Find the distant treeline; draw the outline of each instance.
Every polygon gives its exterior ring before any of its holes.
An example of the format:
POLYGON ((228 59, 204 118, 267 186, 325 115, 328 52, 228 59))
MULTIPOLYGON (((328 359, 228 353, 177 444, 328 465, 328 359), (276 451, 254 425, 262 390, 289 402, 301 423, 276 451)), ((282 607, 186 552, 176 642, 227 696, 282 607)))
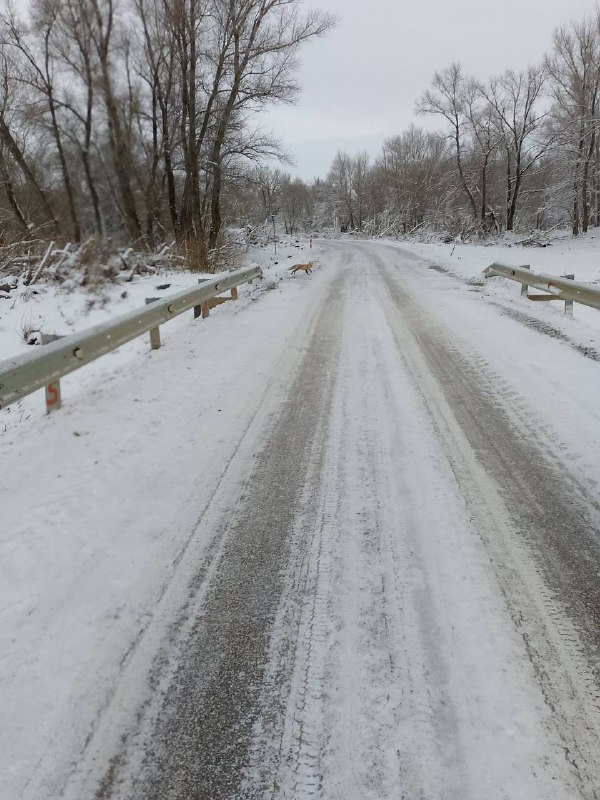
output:
POLYGON ((371 163, 366 154, 337 153, 326 179, 304 188, 274 171, 259 171, 255 202, 265 199, 263 211, 280 207, 285 217, 297 224, 400 235, 423 229, 477 235, 532 228, 544 229, 569 225, 575 235, 600 224, 600 18, 598 14, 556 29, 550 50, 542 62, 516 74, 510 70, 485 82, 465 74, 458 63, 434 74, 430 87, 419 99, 416 113, 438 119, 441 129, 435 134, 414 126, 383 143, 381 154, 371 163), (295 210, 303 196, 301 213, 295 210))

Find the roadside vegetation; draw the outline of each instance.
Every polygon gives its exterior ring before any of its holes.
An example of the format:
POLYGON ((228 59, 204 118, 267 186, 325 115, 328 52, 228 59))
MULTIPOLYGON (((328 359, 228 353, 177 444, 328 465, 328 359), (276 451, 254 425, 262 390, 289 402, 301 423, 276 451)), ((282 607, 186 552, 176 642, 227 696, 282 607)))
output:
POLYGON ((49 267, 56 272, 57 262, 79 264, 96 254, 106 271, 117 268, 135 269, 137 253, 200 270, 218 268, 224 245, 223 222, 231 219, 239 184, 263 158, 285 157, 280 142, 257 124, 257 114, 271 103, 293 101, 299 89, 295 80, 296 53, 303 43, 328 31, 334 21, 325 13, 301 10, 299 0, 31 0, 26 14, 20 15, 9 5, 0 15, 0 269, 10 273, 22 268, 32 281, 49 267))

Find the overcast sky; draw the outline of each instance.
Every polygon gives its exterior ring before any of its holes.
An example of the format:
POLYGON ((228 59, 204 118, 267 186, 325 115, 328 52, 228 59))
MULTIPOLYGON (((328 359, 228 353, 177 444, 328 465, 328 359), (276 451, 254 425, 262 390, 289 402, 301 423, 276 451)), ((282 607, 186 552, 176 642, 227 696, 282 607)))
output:
POLYGON ((279 107, 261 120, 280 136, 297 161, 297 168, 290 170, 305 179, 325 175, 337 149, 353 152, 364 148, 374 156, 385 137, 399 133, 411 123, 427 124, 415 117, 414 106, 421 92, 428 87, 434 71, 459 60, 467 72, 483 79, 509 68, 517 70, 539 60, 550 47, 552 32, 561 23, 580 18, 594 10, 594 0, 388 0, 322 0, 318 7, 334 12, 339 20, 337 28, 322 39, 307 45, 302 52, 300 78, 303 90, 299 103, 293 107, 279 107))

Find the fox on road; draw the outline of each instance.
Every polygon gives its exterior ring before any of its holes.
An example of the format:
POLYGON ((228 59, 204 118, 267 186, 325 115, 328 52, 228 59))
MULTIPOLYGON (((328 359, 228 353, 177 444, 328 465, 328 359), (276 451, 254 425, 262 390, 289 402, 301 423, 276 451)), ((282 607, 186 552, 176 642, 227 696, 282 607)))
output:
POLYGON ((300 270, 304 270, 308 274, 312 272, 313 263, 312 261, 305 264, 297 264, 290 267, 289 266, 289 270, 294 274, 300 270))

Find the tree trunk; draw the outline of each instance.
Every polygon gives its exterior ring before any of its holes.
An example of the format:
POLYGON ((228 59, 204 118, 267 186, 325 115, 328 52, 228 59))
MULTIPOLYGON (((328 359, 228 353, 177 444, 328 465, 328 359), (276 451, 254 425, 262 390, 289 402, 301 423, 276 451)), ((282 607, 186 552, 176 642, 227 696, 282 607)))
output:
POLYGON ((594 207, 595 211, 594 216, 594 224, 596 227, 600 226, 600 138, 597 134, 596 127, 599 121, 598 116, 598 112, 596 109, 594 120, 594 207))
POLYGON ((512 231, 514 230, 514 226, 518 204, 518 200, 522 181, 522 175, 519 162, 513 183, 513 188, 507 221, 507 230, 512 231))
POLYGON ((580 232, 580 212, 579 193, 580 189, 579 185, 581 168, 585 163, 584 151, 585 145, 585 120, 582 113, 580 121, 580 136, 578 144, 578 150, 577 161, 574 174, 574 190, 573 213, 573 234, 577 236, 580 232))
POLYGON ((481 177, 481 204, 480 217, 482 228, 486 228, 487 195, 487 184, 488 162, 488 157, 486 157, 483 165, 481 177))
POLYGON ((161 194, 158 190, 157 181, 158 167, 160 160, 160 151, 158 139, 158 113, 157 90, 157 81, 156 76, 152 87, 152 160, 150 170, 150 175, 146 187, 146 235, 150 243, 153 243, 154 237, 154 228, 155 222, 159 220, 160 214, 160 202, 161 194))
POLYGON ((15 195, 13 186, 4 163, 2 154, 0 154, 0 173, 8 200, 15 217, 19 225, 23 232, 27 232, 29 230, 27 221, 15 195))
POLYGON ((506 157, 506 212, 505 216, 506 218, 506 231, 511 231, 513 227, 509 227, 511 223, 510 218, 510 211, 512 191, 512 179, 511 156, 510 150, 507 146, 506 157))
POLYGON ((595 99, 594 101, 592 112, 590 143, 586 155, 584 164, 582 188, 583 200, 583 216, 582 225, 584 234, 588 231, 590 224, 590 170, 596 147, 595 111, 595 99))
POLYGON ((100 62, 101 76, 101 84, 105 102, 109 145, 116 174, 123 206, 125 227, 131 242, 141 239, 142 231, 137 211, 135 199, 131 184, 131 176, 130 172, 132 156, 130 149, 127 145, 121 123, 118 106, 113 91, 109 53, 109 48, 113 24, 113 0, 109 0, 108 4, 107 19, 104 19, 100 7, 99 0, 94 0, 93 6, 98 26, 102 33, 96 45, 100 62))
POLYGON ((44 191, 40 186, 25 159, 25 158, 18 145, 12 136, 3 116, 0 114, 0 137, 4 143, 7 149, 40 200, 45 213, 47 217, 51 222, 54 230, 57 234, 60 233, 60 227, 47 197, 44 191))
POLYGON ((92 200, 96 229, 99 236, 103 236, 104 228, 101 215, 99 198, 94 179, 92 174, 90 162, 90 150, 92 135, 94 96, 93 76, 87 53, 84 53, 85 61, 85 68, 87 87, 87 100, 84 139, 83 146, 81 150, 81 156, 89 192, 92 200))
POLYGON ((589 164, 586 158, 583 168, 582 183, 581 191, 582 189, 582 232, 587 233, 589 226, 589 198, 588 193, 589 179, 589 164))
POLYGON ((170 132, 169 127, 167 106, 159 93, 159 102, 161 110, 162 141, 163 151, 163 158, 166 176, 168 203, 174 235, 178 237, 180 230, 180 221, 177 206, 175 183, 172 161, 170 132))
POLYGON ((103 236, 104 228, 100 208, 99 198, 92 173, 89 158, 89 151, 86 145, 81 151, 81 157, 84 168, 87 186, 91 197, 94 215, 96 230, 99 236, 103 236))
POLYGON ((104 90, 109 136, 109 143, 123 205, 126 229, 131 241, 135 241, 141 238, 142 232, 130 179, 130 168, 131 154, 124 140, 123 133, 119 118, 119 112, 113 94, 108 71, 108 64, 104 70, 104 90))
POLYGON ((209 234, 208 245, 209 250, 213 250, 216 248, 222 223, 220 200, 222 187, 222 168, 220 162, 220 147, 218 151, 213 150, 213 180, 210 205, 211 219, 209 234), (219 157, 219 163, 215 160, 219 157))
MULTIPOLYGON (((594 170, 594 177, 595 211, 595 218, 594 223, 596 227, 600 226, 600 138, 596 133, 595 138, 595 147, 594 170)), ((594 128, 598 123, 598 117, 596 117, 594 128)))
POLYGON ((468 197, 474 220, 477 221, 479 216, 475 199, 467 184, 462 163, 462 155, 460 141, 460 136, 458 128, 456 126, 454 140, 455 138, 456 156, 457 166, 463 190, 468 197))
POLYGON ((45 76, 44 80, 46 91, 48 106, 50 112, 52 129, 60 164, 70 217, 72 225, 72 237, 77 244, 81 238, 81 230, 76 210, 74 194, 63 146, 61 134, 56 112, 56 108, 50 70, 50 56, 48 42, 48 38, 50 34, 50 29, 48 29, 45 39, 45 76))

